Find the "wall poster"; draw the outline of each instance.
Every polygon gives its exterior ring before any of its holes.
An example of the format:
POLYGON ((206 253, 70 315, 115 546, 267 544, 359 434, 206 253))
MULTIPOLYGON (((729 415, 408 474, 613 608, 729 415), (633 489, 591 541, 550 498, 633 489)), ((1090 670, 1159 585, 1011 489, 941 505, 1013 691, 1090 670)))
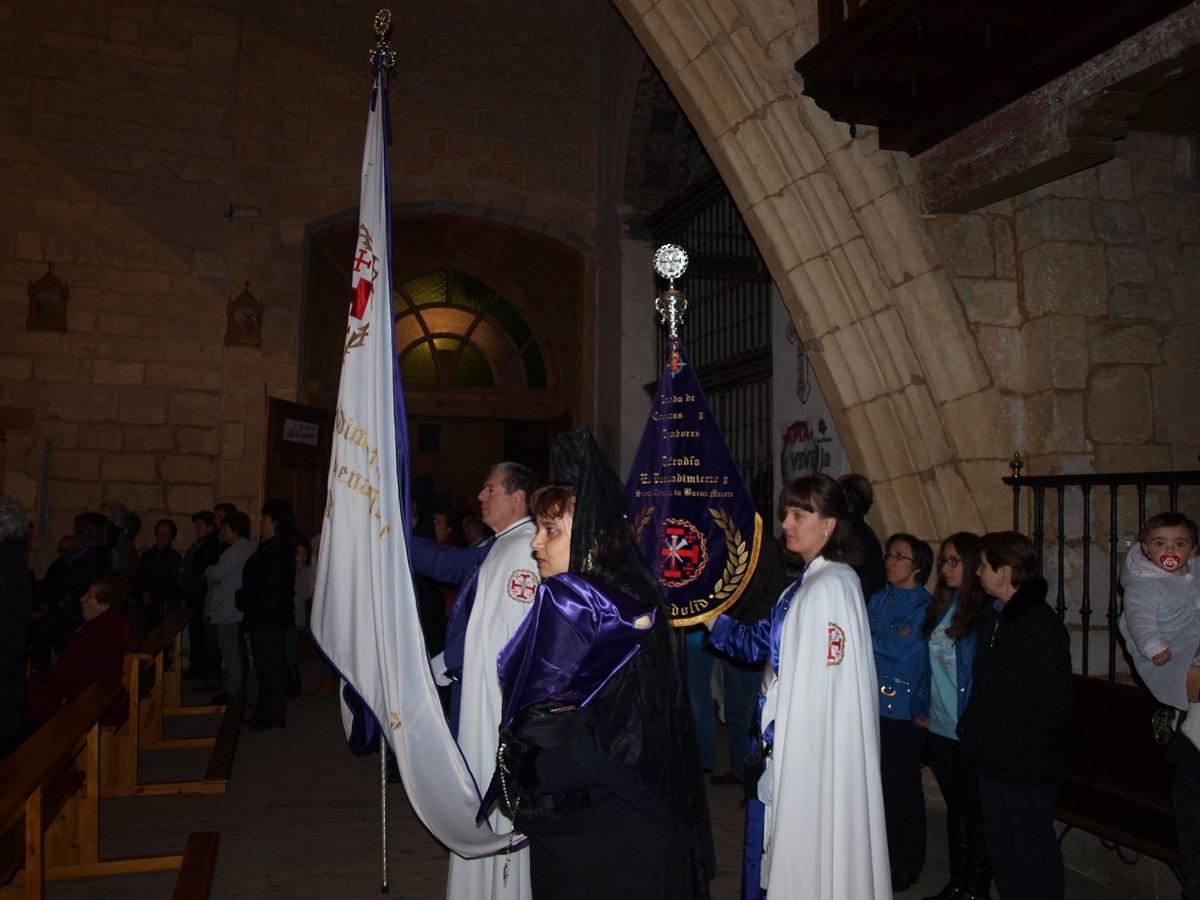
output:
POLYGON ((776 302, 772 304, 773 364, 773 432, 776 493, 790 479, 820 472, 837 478, 849 470, 846 454, 810 359, 781 298, 776 290, 776 302))

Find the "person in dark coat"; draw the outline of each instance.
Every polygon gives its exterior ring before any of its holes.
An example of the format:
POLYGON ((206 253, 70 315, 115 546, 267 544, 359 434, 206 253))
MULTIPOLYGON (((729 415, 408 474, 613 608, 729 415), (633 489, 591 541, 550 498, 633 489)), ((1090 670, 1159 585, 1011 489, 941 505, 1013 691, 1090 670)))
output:
POLYGON ((53 644, 55 652, 61 655, 69 639, 83 625, 80 602, 96 579, 112 570, 109 542, 110 520, 101 513, 85 512, 76 516, 74 522, 74 534, 81 548, 67 565, 62 584, 62 593, 53 600, 52 612, 55 618, 53 644))
POLYGON ((112 571, 135 574, 138 557, 136 538, 141 529, 140 517, 130 511, 122 501, 110 500, 101 507, 101 513, 108 521, 108 530, 107 543, 109 550, 112 571))
POLYGON ((1064 872, 1053 820, 1061 784, 1068 772, 1066 732, 1072 707, 1071 663, 1068 633, 1055 611, 1046 603, 1047 583, 1037 574, 1035 545, 1024 535, 1008 531, 986 534, 980 543, 979 579, 993 603, 984 607, 974 666, 971 697, 958 723, 958 735, 977 766, 981 810, 987 845, 1000 895, 1006 900, 1061 900, 1064 890, 1064 872))
POLYGON ((248 724, 251 730, 258 731, 286 725, 286 693, 287 671, 285 643, 287 629, 294 625, 293 601, 295 574, 295 552, 289 537, 295 532, 295 520, 291 505, 286 500, 274 499, 267 502, 262 509, 260 544, 243 569, 242 586, 236 597, 236 605, 244 614, 243 627, 249 638, 258 678, 259 691, 256 711, 248 724))
MULTIPOLYGON (((1190 711, 1184 714, 1184 719, 1176 723, 1176 729, 1167 746, 1165 756, 1175 770, 1172 792, 1177 837, 1181 860, 1183 896, 1188 900, 1200 899, 1200 750, 1181 730, 1187 716, 1196 714, 1190 711)), ((1189 665, 1182 686, 1186 689, 1188 699, 1193 704, 1200 701, 1200 667, 1189 665)))
MULTIPOLYGON (((451 605, 457 592, 453 586, 444 585, 427 576, 415 572, 413 577, 417 598, 418 614, 428 653, 431 659, 444 651, 446 642, 447 590, 451 605)), ((438 534, 436 525, 437 511, 432 477, 427 475, 414 478, 411 484, 413 516, 412 533, 417 536, 445 544, 438 534)))
POLYGON ((177 533, 177 527, 171 519, 164 518, 155 523, 155 544, 140 556, 138 568, 137 592, 143 608, 143 621, 148 631, 164 620, 169 611, 181 605, 179 594, 179 574, 182 562, 182 558, 172 545, 177 533))
POLYGON ((212 511, 202 510, 191 516, 195 539, 184 554, 181 567, 181 585, 184 601, 193 614, 188 626, 190 666, 184 678, 198 678, 207 674, 211 680, 220 675, 220 660, 215 637, 210 635, 205 616, 205 603, 210 588, 204 572, 220 558, 223 548, 212 511))
POLYGON ((0 497, 0 759, 19 743, 23 730, 23 685, 33 598, 33 583, 25 563, 30 527, 30 520, 19 503, 6 497, 0 497))
POLYGON ((95 683, 121 684, 124 656, 138 647, 131 627, 122 610, 128 593, 128 586, 123 576, 108 574, 97 578, 85 593, 80 602, 83 625, 68 642, 61 657, 50 671, 35 674, 26 682, 25 699, 25 719, 33 723, 45 723, 64 705, 77 696, 88 686, 95 683))
POLYGON ((34 672, 49 669, 52 664, 51 651, 54 641, 55 617, 53 611, 66 593, 67 571, 71 561, 82 549, 74 533, 61 537, 58 543, 58 556, 51 562, 38 586, 30 632, 30 666, 34 672))
POLYGON ((873 503, 873 492, 870 482, 862 475, 851 473, 838 479, 850 509, 849 523, 852 537, 859 549, 859 561, 852 565, 860 580, 864 597, 868 599, 888 587, 883 555, 883 548, 876 534, 865 518, 873 503))
POLYGON ((539 527, 531 545, 542 579, 531 610, 496 660, 504 701, 498 768, 485 795, 481 817, 498 801, 503 811, 529 839, 532 896, 541 900, 610 900, 615 899, 706 900, 715 865, 708 813, 691 713, 661 594, 638 550, 625 516, 625 491, 588 430, 581 428, 557 436, 551 473, 560 481, 541 487, 530 500, 539 527))

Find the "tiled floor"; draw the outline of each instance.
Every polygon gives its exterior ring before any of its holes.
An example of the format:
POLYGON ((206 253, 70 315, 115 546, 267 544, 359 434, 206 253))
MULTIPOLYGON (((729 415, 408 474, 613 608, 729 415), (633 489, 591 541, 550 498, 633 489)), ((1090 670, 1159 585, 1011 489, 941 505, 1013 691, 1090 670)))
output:
MULTIPOLYGON (((223 796, 148 797, 107 800, 102 805, 102 853, 105 857, 181 851, 190 830, 219 830, 222 836, 213 897, 222 900, 237 898, 364 898, 381 896, 378 757, 355 758, 346 748, 335 700, 299 700, 290 704, 288 729, 242 734, 231 789, 223 796)), ((398 784, 389 790, 389 851, 390 897, 399 900, 443 900, 445 889, 446 854, 413 815, 398 784)), ((723 786, 708 789, 720 870, 712 886, 713 900, 735 900, 739 896, 742 823, 739 788, 723 786)), ((46 892, 50 900, 89 900, 170 897, 174 874, 153 874, 52 883, 46 892)), ((143 753, 143 777, 163 780, 200 776, 207 750, 143 753)), ((922 883, 897 898, 920 898, 938 891, 945 879, 944 819, 932 810, 929 819, 929 858, 922 883)), ((1115 900, 1117 895, 1075 873, 1068 873, 1068 898, 1075 900, 1115 900)), ((215 729, 215 721, 177 720, 178 725, 215 729)))

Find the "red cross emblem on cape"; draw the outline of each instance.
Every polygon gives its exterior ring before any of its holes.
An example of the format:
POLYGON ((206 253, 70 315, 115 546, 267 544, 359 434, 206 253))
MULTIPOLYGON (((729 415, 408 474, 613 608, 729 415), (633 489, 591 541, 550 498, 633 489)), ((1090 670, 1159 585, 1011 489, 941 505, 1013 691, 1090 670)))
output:
POLYGON ((844 658, 845 646, 845 634, 842 628, 834 623, 829 622, 827 632, 827 649, 826 666, 834 666, 840 664, 844 658))
POLYGON ((510 576, 507 593, 509 597, 523 603, 530 603, 534 600, 538 584, 537 578, 531 570, 516 570, 510 576))

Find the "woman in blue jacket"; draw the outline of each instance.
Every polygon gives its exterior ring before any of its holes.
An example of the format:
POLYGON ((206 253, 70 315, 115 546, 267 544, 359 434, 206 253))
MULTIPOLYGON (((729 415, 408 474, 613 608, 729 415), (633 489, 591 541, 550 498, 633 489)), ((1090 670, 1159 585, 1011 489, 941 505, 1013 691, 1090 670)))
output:
POLYGON ((927 759, 946 801, 950 879, 940 892, 924 900, 987 900, 992 875, 980 814, 977 774, 974 764, 957 737, 957 723, 970 697, 979 615, 986 595, 976 573, 979 567, 979 535, 961 531, 943 541, 938 559, 938 579, 922 630, 929 642, 924 671, 915 688, 910 710, 917 725, 928 730, 927 759))
POLYGON ((871 597, 867 609, 879 687, 881 773, 893 891, 905 891, 919 879, 925 856, 925 809, 920 770, 926 732, 914 723, 911 711, 912 691, 928 664, 927 643, 922 630, 932 597, 924 587, 933 569, 933 551, 928 544, 907 533, 896 533, 887 539, 884 556, 888 586, 871 597))

